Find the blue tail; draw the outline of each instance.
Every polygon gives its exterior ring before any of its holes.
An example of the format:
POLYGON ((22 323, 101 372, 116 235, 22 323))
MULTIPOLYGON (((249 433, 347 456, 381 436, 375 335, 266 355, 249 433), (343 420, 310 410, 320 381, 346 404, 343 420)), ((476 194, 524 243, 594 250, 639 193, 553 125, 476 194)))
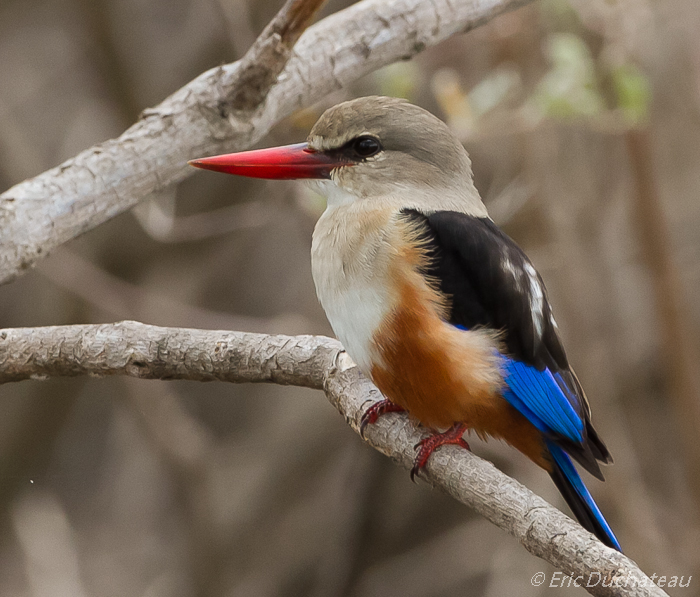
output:
POLYGON ((579 522, 583 527, 598 537, 604 544, 621 552, 621 548, 617 539, 603 516, 568 455, 558 446, 548 439, 546 445, 552 457, 554 467, 550 474, 554 482, 579 522))

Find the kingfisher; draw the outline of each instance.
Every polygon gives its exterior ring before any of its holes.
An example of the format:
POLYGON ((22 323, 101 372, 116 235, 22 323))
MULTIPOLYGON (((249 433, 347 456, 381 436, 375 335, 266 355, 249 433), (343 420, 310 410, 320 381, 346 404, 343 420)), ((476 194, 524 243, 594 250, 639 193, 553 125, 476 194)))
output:
POLYGON ((362 372, 377 386, 385 398, 369 407, 361 419, 361 432, 385 413, 403 411, 433 433, 419 444, 411 478, 425 466, 432 452, 444 444, 456 444, 470 449, 463 435, 470 430, 483 439, 491 437, 506 441, 548 472, 581 525, 606 545, 621 552, 619 543, 571 460, 602 481, 601 463, 612 463, 611 454, 592 425, 589 402, 567 358, 541 276, 521 248, 492 221, 473 182, 470 157, 459 140, 441 120, 429 112, 402 99, 372 96, 344 102, 326 110, 311 130, 306 143, 191 160, 195 167, 250 177, 273 179, 307 179, 326 198, 327 207, 314 228, 311 253, 312 270, 317 296, 336 335, 362 372))

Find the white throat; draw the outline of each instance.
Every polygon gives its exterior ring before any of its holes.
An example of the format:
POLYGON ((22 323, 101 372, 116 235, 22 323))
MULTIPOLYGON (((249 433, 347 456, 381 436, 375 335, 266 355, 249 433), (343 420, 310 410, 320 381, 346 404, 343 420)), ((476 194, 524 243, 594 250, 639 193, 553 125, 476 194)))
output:
POLYGON ((390 194, 373 197, 367 197, 357 194, 338 185, 334 180, 317 179, 306 181, 314 191, 326 198, 328 209, 334 209, 341 206, 346 206, 359 201, 368 200, 373 208, 393 206, 397 211, 404 208, 415 209, 427 213, 444 210, 465 213, 477 217, 488 217, 488 213, 473 185, 466 190, 445 188, 441 189, 415 186, 404 183, 396 183, 394 191, 390 194))
POLYGON ((336 184, 333 180, 323 179, 314 179, 306 181, 310 188, 325 198, 326 198, 328 207, 334 208, 343 205, 348 205, 358 200, 358 196, 344 189, 336 184))

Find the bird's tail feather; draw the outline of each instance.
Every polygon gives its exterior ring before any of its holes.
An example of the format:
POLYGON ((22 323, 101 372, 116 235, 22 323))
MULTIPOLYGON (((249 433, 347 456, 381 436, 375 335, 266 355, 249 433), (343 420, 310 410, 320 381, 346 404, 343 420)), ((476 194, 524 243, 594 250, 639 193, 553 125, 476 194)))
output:
POLYGON ((603 516, 569 457, 563 449, 550 441, 546 441, 547 445, 553 461, 553 469, 550 474, 554 482, 566 501, 576 518, 583 527, 598 537, 601 542, 621 552, 621 547, 610 527, 603 516))

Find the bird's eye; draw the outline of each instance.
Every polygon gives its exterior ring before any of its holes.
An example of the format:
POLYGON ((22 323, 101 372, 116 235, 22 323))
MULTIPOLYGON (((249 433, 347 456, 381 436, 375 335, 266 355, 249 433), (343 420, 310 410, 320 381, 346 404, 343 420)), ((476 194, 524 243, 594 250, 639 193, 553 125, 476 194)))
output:
POLYGON ((367 158, 375 155, 381 151, 382 149, 381 145, 377 139, 370 136, 365 135, 354 139, 351 143, 351 147, 354 153, 361 158, 367 158))

